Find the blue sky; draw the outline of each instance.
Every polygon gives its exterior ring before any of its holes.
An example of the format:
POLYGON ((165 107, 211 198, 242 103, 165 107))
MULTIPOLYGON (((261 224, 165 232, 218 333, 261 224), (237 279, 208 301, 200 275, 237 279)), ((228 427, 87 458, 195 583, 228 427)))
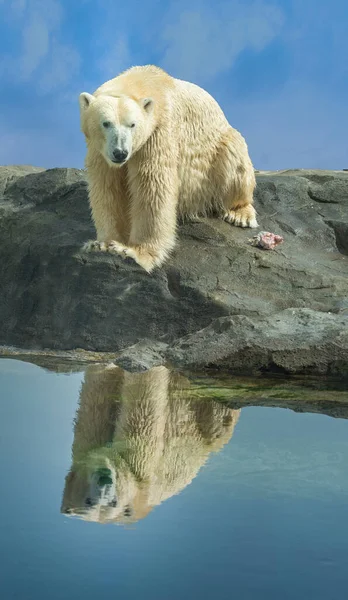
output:
POLYGON ((348 169, 348 0, 202 0, 146 0, 0 0, 0 164, 32 164, 45 167, 64 166, 83 167, 85 144, 79 127, 78 96, 81 91, 93 92, 99 85, 134 64, 158 64, 174 76, 192 81, 205 88, 219 101, 229 120, 246 138, 254 165, 260 169, 305 168, 348 169))

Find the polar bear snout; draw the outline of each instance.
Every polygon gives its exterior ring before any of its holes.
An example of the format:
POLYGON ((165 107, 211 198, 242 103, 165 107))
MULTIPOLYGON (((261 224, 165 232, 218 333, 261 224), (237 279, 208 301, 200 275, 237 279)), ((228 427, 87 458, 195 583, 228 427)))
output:
POLYGON ((103 127, 103 131, 105 138, 104 155, 110 165, 120 166, 132 155, 133 142, 132 137, 131 128, 120 124, 111 123, 111 121, 108 121, 108 128, 103 127))
POLYGON ((119 164, 125 162, 129 154, 127 150, 123 149, 115 148, 112 152, 112 162, 119 164))
POLYGON ((132 150, 132 134, 128 131, 124 131, 122 127, 117 131, 115 127, 107 131, 106 139, 106 143, 105 154, 107 158, 112 164, 120 166, 131 156, 132 150))

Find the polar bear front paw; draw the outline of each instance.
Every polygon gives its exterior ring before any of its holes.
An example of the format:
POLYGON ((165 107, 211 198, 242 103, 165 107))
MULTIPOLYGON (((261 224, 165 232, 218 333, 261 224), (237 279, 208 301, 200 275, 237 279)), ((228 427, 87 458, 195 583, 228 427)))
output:
POLYGON ((83 245, 82 250, 85 252, 114 252, 119 253, 123 251, 126 247, 119 243, 113 240, 108 242, 95 240, 90 240, 83 245))
POLYGON ((150 273, 156 265, 156 257, 151 253, 140 247, 127 247, 120 243, 112 241, 107 244, 107 252, 117 253, 125 258, 127 257, 131 258, 140 266, 146 271, 150 273))
POLYGON ((159 264, 159 256, 140 247, 128 247, 118 242, 113 240, 107 242, 92 240, 85 243, 82 249, 86 252, 105 252, 119 255, 125 258, 130 257, 146 271, 149 273, 159 264))
POLYGON ((122 247, 124 248, 117 252, 125 257, 130 257, 140 266, 147 272, 150 273, 154 268, 157 264, 156 257, 152 254, 143 249, 139 250, 134 247, 122 247))
POLYGON ((104 242, 99 241, 95 240, 91 240, 87 242, 82 246, 82 251, 87 252, 91 252, 106 251, 106 243, 104 242))
POLYGON ((245 206, 232 209, 225 213, 224 220, 236 226, 253 228, 257 228, 258 224, 256 218, 256 213, 254 207, 250 204, 245 205, 245 206))

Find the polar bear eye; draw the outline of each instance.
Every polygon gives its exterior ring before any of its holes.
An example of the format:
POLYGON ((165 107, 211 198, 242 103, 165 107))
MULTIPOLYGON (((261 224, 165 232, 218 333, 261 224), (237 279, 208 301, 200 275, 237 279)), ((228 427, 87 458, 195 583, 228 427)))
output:
POLYGON ((109 128, 111 126, 111 122, 109 121, 104 121, 102 124, 104 128, 109 128))
POLYGON ((130 124, 130 128, 134 128, 135 127, 135 123, 134 122, 130 124))

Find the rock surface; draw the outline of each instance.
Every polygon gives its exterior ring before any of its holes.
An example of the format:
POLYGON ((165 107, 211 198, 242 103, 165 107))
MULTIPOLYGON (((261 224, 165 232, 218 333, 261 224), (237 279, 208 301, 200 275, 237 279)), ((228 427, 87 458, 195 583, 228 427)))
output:
POLYGON ((148 275, 129 259, 125 261, 117 256, 85 255, 80 250, 81 244, 95 235, 88 208, 85 172, 73 169, 46 170, 30 167, 0 167, 0 270, 1 284, 0 307, 0 344, 32 349, 72 350, 78 348, 91 351, 119 354, 120 365, 131 370, 143 369, 165 360, 176 366, 195 369, 210 366, 246 373, 273 370, 291 373, 325 373, 348 375, 348 173, 335 171, 290 171, 257 173, 255 200, 260 230, 268 230, 283 236, 285 242, 274 251, 264 251, 249 245, 248 240, 255 232, 234 227, 216 219, 205 219, 180 226, 178 243, 172 257, 164 267, 148 275))

